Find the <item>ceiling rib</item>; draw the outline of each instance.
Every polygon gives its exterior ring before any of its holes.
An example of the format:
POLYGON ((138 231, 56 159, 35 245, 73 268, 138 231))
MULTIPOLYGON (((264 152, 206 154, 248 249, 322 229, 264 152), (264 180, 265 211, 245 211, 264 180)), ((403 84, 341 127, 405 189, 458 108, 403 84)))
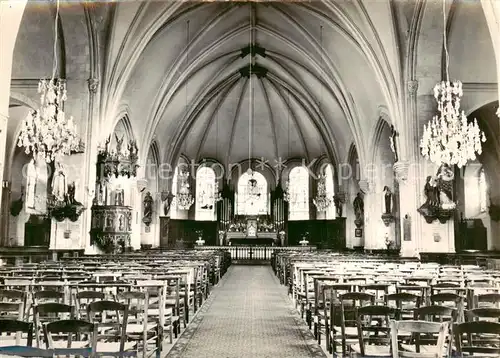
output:
POLYGON ((295 127, 297 132, 304 151, 305 153, 306 161, 309 162, 310 154, 306 144, 306 141, 302 129, 299 124, 297 116, 292 106, 288 104, 282 91, 279 85, 274 82, 271 78, 267 78, 269 82, 276 92, 283 103, 285 108, 289 110, 295 127))
POLYGON ((249 86, 248 85, 249 80, 250 79, 246 78, 242 86, 239 99, 238 100, 234 116, 232 123, 230 139, 226 156, 225 164, 227 168, 228 167, 230 163, 230 157, 232 149, 234 142, 234 137, 236 132, 236 128, 240 113, 243 99, 246 93, 249 86))
POLYGON ((264 81, 259 81, 265 100, 267 108, 269 115, 270 126, 274 140, 274 142, 275 158, 279 158, 278 141, 276 126, 275 120, 270 101, 269 97, 268 92, 263 82, 264 81))
MULTIPOLYGON (((196 162, 200 160, 200 155, 209 133, 210 128, 217 113, 223 103, 226 99, 228 95, 233 89, 237 83, 238 83, 239 79, 235 79, 233 83, 229 84, 222 92, 221 90, 221 96, 208 119, 203 131, 202 137, 195 157, 196 162)), ((218 160, 220 158, 215 158, 218 160)))

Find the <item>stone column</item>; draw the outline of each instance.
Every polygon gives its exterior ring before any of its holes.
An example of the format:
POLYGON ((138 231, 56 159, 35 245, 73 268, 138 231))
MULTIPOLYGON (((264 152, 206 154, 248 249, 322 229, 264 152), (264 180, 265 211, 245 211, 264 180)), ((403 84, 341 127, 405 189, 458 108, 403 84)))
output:
POLYGON ((394 170, 396 178, 399 184, 399 198, 401 234, 401 248, 400 255, 403 257, 418 257, 421 231, 419 226, 421 222, 417 209, 419 205, 417 200, 418 194, 416 191, 418 179, 418 163, 405 161, 399 161, 394 164, 394 170))
POLYGON ((90 78, 87 80, 89 92, 88 117, 86 129, 86 135, 83 139, 85 143, 84 164, 86 171, 84 178, 82 182, 84 194, 83 196, 84 200, 83 205, 87 208, 82 214, 81 225, 81 244, 86 253, 93 253, 90 244, 91 214, 91 210, 93 199, 95 194, 96 168, 96 164, 98 145, 96 138, 100 138, 99 132, 98 109, 96 104, 99 85, 99 79, 95 78, 90 78))
POLYGON ((376 212, 376 190, 375 183, 369 179, 363 179, 359 181, 359 187, 363 194, 364 208, 364 223, 362 227, 363 229, 363 241, 365 250, 384 249, 379 245, 378 230, 378 222, 380 219, 380 214, 377 219, 376 212))

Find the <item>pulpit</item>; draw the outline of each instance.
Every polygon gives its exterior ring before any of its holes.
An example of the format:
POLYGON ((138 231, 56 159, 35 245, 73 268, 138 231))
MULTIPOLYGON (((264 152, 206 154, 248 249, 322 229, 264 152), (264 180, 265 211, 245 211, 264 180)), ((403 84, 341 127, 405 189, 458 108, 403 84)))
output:
POLYGON ((108 206, 92 206, 92 221, 90 234, 91 236, 91 244, 96 246, 106 253, 111 254, 124 253, 130 246, 130 236, 132 229, 132 208, 127 206, 106 205, 108 206))

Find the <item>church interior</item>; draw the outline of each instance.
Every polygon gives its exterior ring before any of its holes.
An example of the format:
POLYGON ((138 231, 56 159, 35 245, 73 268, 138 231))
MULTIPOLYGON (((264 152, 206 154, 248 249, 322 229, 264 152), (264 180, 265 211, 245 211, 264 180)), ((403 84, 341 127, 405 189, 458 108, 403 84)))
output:
POLYGON ((500 356, 500 187, 495 186, 500 180, 500 3, 495 0, 210 0, 111 0, 0 0, 0 147, 3 176, 0 198, 0 356, 167 357, 431 357, 500 356))

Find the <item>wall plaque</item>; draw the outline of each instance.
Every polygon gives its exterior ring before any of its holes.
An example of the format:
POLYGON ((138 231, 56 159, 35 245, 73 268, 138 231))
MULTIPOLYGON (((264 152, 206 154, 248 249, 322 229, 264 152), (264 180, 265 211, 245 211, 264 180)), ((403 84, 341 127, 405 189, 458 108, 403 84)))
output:
POLYGON ((411 217, 407 214, 406 214, 403 220, 403 240, 406 241, 411 241, 411 217))

